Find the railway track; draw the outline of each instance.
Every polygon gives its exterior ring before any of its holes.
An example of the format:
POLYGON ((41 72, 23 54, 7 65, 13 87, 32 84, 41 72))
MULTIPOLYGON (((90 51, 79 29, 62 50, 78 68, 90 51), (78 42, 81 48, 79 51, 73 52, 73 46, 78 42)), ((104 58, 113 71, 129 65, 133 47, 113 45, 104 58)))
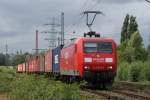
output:
MULTIPOLYGON (((117 86, 114 87, 110 90, 99 90, 87 88, 85 87, 80 90, 83 91, 90 93, 88 94, 89 96, 91 92, 91 94, 95 94, 97 96, 102 97, 100 98, 105 99, 108 100, 106 99, 113 100, 150 100, 150 94, 148 93, 143 92, 140 90, 138 91, 138 88, 137 89, 137 90, 131 89, 132 86, 133 88, 137 87, 137 85, 137 84, 131 83, 130 83, 123 82, 119 84, 118 88, 116 88, 117 86), (121 87, 119 86, 122 85, 122 87, 124 87, 125 84, 125 88, 119 88, 121 87), (127 87, 128 86, 130 87, 127 87)), ((148 84, 149 85, 144 84, 140 85, 139 83, 138 86, 139 87, 142 87, 144 86, 149 87, 150 85, 148 84)), ((117 84, 119 83, 118 81, 117 84)), ((115 84, 116 86, 116 83, 115 84)))
MULTIPOLYGON (((98 100, 100 98, 100 100, 102 99, 102 100, 106 100, 109 99, 109 100, 123 100, 124 98, 121 95, 119 95, 110 91, 102 90, 101 92, 100 90, 92 90, 92 89, 82 89, 82 91, 80 92, 89 94, 87 96, 92 97, 94 96, 98 100), (92 96, 90 96, 91 94, 92 96)), ((85 96, 86 96, 86 95, 85 96)))
MULTIPOLYGON (((102 99, 117 100, 150 100, 150 96, 146 95, 142 95, 144 94, 141 95, 139 92, 138 94, 127 91, 113 90, 105 91, 107 90, 96 90, 86 89, 82 89, 82 91, 85 91, 89 93, 92 93, 92 95, 95 94, 97 98, 98 96, 102 98, 102 99)), ((89 97, 89 94, 88 95, 89 97)))
POLYGON ((126 91, 120 90, 110 90, 113 92, 124 95, 125 96, 132 97, 130 98, 141 100, 150 100, 150 95, 145 94, 138 92, 135 93, 135 92, 128 91, 124 90, 126 91))
POLYGON ((120 82, 115 82, 114 84, 114 88, 115 86, 120 87, 131 89, 134 90, 144 90, 142 89, 146 88, 150 89, 150 83, 143 83, 133 82, 119 81, 120 82))

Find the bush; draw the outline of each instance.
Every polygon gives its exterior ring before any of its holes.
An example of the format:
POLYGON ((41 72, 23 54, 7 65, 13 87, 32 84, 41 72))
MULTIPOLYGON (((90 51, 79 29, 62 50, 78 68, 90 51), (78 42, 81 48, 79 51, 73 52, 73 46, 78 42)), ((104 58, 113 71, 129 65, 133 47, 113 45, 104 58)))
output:
POLYGON ((44 76, 38 75, 29 75, 21 73, 22 74, 15 73, 17 72, 13 69, 12 68, 0 67, 0 93, 6 93, 9 97, 12 100, 82 100, 86 98, 86 97, 81 96, 80 93, 79 85, 75 84, 69 84, 71 85, 65 84, 59 81, 49 80, 43 75, 44 76))
POLYGON ((11 85, 12 90, 10 94, 12 100, 44 100, 76 100, 81 100, 82 98, 79 91, 79 86, 75 84, 70 84, 72 85, 65 84, 59 81, 47 80, 49 79, 44 78, 44 76, 30 75, 24 75, 21 77, 15 78, 12 83, 11 85))
POLYGON ((128 80, 129 78, 129 63, 123 62, 124 63, 120 63, 118 67, 117 74, 117 80, 128 80))
POLYGON ((148 61, 144 63, 143 66, 141 73, 141 76, 143 80, 150 81, 150 61, 148 61))
POLYGON ((3 67, 1 65, 0 70, 0 90, 1 94, 3 92, 8 92, 12 89, 10 89, 10 84, 13 79, 16 75, 16 74, 14 69, 10 67, 11 68, 3 67))
POLYGON ((134 82, 143 81, 150 81, 150 61, 140 62, 142 61, 138 61, 136 62, 132 62, 131 64, 124 62, 119 63, 117 72, 117 76, 116 79, 120 81, 125 81, 129 80, 134 82))
POLYGON ((140 81, 142 78, 141 76, 143 75, 141 74, 143 67, 144 69, 143 62, 134 62, 129 66, 131 66, 130 69, 130 80, 134 82, 140 81))

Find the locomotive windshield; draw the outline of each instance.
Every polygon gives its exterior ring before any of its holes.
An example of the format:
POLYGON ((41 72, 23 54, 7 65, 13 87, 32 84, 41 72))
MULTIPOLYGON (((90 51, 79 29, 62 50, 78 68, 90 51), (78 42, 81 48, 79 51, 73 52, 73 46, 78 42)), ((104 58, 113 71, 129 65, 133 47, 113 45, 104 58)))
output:
POLYGON ((84 48, 85 52, 97 52, 98 48, 97 50, 97 43, 93 42, 85 42, 84 44, 84 48))
POLYGON ((92 52, 97 52, 110 53, 112 52, 112 43, 110 42, 84 42, 84 51, 89 53, 92 52))

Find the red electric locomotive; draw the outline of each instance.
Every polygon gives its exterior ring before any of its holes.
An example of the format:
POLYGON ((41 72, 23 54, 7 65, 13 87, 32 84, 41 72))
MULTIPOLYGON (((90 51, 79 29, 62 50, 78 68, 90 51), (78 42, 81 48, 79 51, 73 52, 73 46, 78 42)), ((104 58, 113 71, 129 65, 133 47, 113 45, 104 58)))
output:
POLYGON ((94 84, 104 83, 104 85, 112 84, 113 81, 116 74, 117 61, 116 54, 116 45, 114 41, 115 40, 110 39, 96 38, 87 38, 83 37, 85 38, 77 38, 74 42, 67 46, 63 46, 65 47, 61 50, 60 69, 60 74, 68 77, 69 75, 69 80, 78 79, 84 79, 89 82, 91 82, 94 84))

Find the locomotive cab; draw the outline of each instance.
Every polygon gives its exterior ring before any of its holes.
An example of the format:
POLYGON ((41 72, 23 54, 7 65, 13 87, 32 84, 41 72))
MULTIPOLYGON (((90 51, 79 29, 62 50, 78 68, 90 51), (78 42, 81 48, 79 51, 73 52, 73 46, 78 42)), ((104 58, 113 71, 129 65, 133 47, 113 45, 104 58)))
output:
POLYGON ((84 52, 84 68, 85 70, 98 71, 111 70, 115 70, 115 59, 113 51, 114 52, 112 45, 113 46, 112 42, 109 42, 99 41, 97 42, 84 42, 84 48, 83 46, 84 52))
POLYGON ((84 73, 83 76, 85 80, 92 82, 106 81, 107 82, 109 80, 113 80, 115 76, 116 72, 116 46, 115 42, 111 39, 107 39, 93 38, 84 38, 83 41, 83 73, 84 73))

